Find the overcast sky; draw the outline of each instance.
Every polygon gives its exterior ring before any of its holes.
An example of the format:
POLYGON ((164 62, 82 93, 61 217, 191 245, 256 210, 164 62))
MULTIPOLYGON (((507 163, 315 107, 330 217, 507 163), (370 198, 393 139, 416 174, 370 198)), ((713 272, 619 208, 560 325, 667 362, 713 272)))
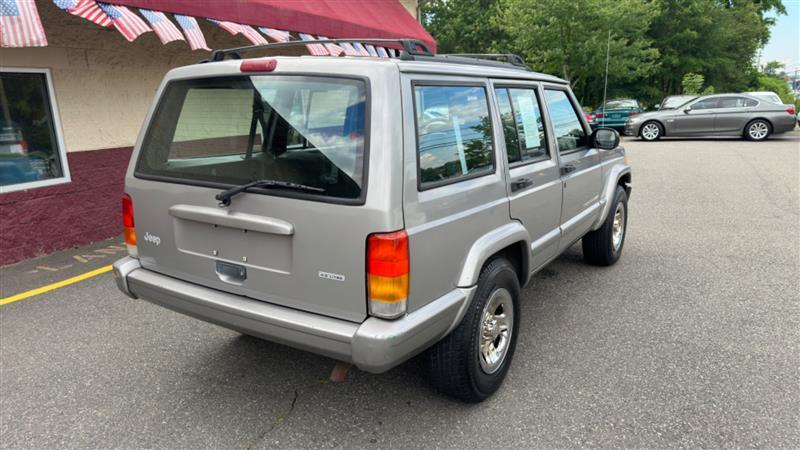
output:
POLYGON ((761 64, 775 60, 784 63, 787 71, 791 71, 800 70, 800 0, 782 0, 785 6, 788 14, 777 17, 777 23, 772 29, 770 41, 761 52, 761 64))

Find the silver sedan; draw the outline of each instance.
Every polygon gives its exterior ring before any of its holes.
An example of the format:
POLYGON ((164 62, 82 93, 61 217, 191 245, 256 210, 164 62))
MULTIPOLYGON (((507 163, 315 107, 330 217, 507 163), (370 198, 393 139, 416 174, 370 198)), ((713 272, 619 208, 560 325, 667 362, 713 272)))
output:
POLYGON ((625 135, 636 136, 648 141, 653 141, 665 136, 741 136, 747 139, 757 141, 766 139, 769 135, 787 132, 793 130, 796 124, 794 106, 772 103, 745 94, 717 94, 696 98, 674 109, 644 113, 629 118, 625 126, 625 135))

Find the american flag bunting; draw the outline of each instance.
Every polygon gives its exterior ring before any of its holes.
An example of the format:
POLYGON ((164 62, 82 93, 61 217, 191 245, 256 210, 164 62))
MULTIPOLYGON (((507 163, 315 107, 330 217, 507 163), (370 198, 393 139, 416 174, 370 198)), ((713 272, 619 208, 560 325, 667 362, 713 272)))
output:
POLYGON ((376 49, 379 56, 383 58, 388 58, 389 56, 385 48, 383 47, 377 46, 376 49))
POLYGON ((344 42, 340 44, 344 51, 346 56, 359 56, 358 52, 351 44, 347 42, 344 42))
POLYGON ((242 34, 254 45, 259 45, 268 44, 267 40, 253 28, 250 26, 227 21, 222 21, 208 18, 208 21, 216 25, 230 33, 231 35, 242 34))
POLYGON ((264 34, 271 39, 277 42, 286 42, 291 40, 290 32, 286 31, 280 30, 264 27, 257 28, 264 34))
POLYGON ((98 25, 105 27, 109 27, 112 23, 112 19, 100 9, 95 0, 53 0, 56 5, 61 9, 71 14, 88 20, 98 25))
POLYGON ((34 0, 0 0, 0 47, 40 47, 47 46, 47 41, 34 0))
POLYGON ((104 13, 112 19, 112 23, 115 27, 128 41, 132 42, 141 35, 152 30, 145 22, 124 6, 106 4, 98 1, 98 5, 104 13))
MULTIPOLYGON (((319 56, 325 56, 329 54, 328 50, 324 46, 320 44, 306 44, 307 48, 312 55, 319 56)), ((312 41, 317 40, 313 36, 303 33, 298 33, 299 37, 304 41, 312 41)))
POLYGON ((370 44, 365 44, 365 47, 368 52, 370 56, 377 57, 378 57, 378 54, 374 46, 370 44))
POLYGON ((361 43, 355 42, 357 43, 353 43, 353 47, 355 48, 358 53, 359 56, 370 56, 369 52, 367 50, 361 43))
MULTIPOLYGON (((333 43, 327 43, 323 44, 326 48, 331 56, 340 56, 344 51, 343 47, 333 43)), ((323 36, 319 36, 319 39, 325 40, 329 38, 323 36)))
POLYGON ((175 14, 174 17, 183 31, 183 33, 192 51, 200 49, 210 51, 203 34, 195 18, 193 17, 183 15, 175 14))
POLYGON ((148 21, 153 30, 159 38, 163 45, 177 40, 184 40, 183 36, 176 26, 168 19, 164 13, 145 9, 139 9, 140 14, 148 21))

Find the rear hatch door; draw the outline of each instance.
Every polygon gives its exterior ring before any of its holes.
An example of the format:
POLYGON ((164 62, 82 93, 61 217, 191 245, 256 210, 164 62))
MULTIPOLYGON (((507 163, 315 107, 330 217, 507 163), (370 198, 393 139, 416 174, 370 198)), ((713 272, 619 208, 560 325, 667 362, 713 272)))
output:
POLYGON ((353 321, 363 320, 366 315, 365 284, 365 244, 368 233, 387 229, 385 213, 365 206, 366 194, 367 140, 365 134, 369 112, 366 80, 358 78, 262 75, 221 77, 172 81, 166 87, 141 144, 133 177, 127 180, 126 189, 133 199, 138 250, 142 264, 146 268, 195 283, 281 305, 353 321), (224 190, 256 180, 272 180, 294 184, 288 187, 252 188, 233 196, 228 207, 214 197, 224 190))

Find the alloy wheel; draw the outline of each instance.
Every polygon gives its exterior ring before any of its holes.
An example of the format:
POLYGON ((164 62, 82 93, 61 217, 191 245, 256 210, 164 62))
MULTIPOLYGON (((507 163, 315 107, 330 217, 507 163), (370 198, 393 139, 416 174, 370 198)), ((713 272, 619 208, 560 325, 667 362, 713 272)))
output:
POLYGON ((768 133, 769 133, 769 129, 766 123, 758 121, 760 122, 755 122, 749 127, 748 132, 751 138, 755 140, 761 140, 767 137, 768 133))
POLYGON ((649 141, 656 140, 659 136, 660 130, 657 124, 651 123, 646 123, 642 128, 641 134, 643 138, 649 141))
POLYGON ((510 346, 514 320, 514 310, 512 296, 510 292, 502 287, 492 293, 483 310, 481 321, 481 334, 479 342, 479 358, 481 369, 488 374, 496 372, 501 366, 507 355, 510 346))

